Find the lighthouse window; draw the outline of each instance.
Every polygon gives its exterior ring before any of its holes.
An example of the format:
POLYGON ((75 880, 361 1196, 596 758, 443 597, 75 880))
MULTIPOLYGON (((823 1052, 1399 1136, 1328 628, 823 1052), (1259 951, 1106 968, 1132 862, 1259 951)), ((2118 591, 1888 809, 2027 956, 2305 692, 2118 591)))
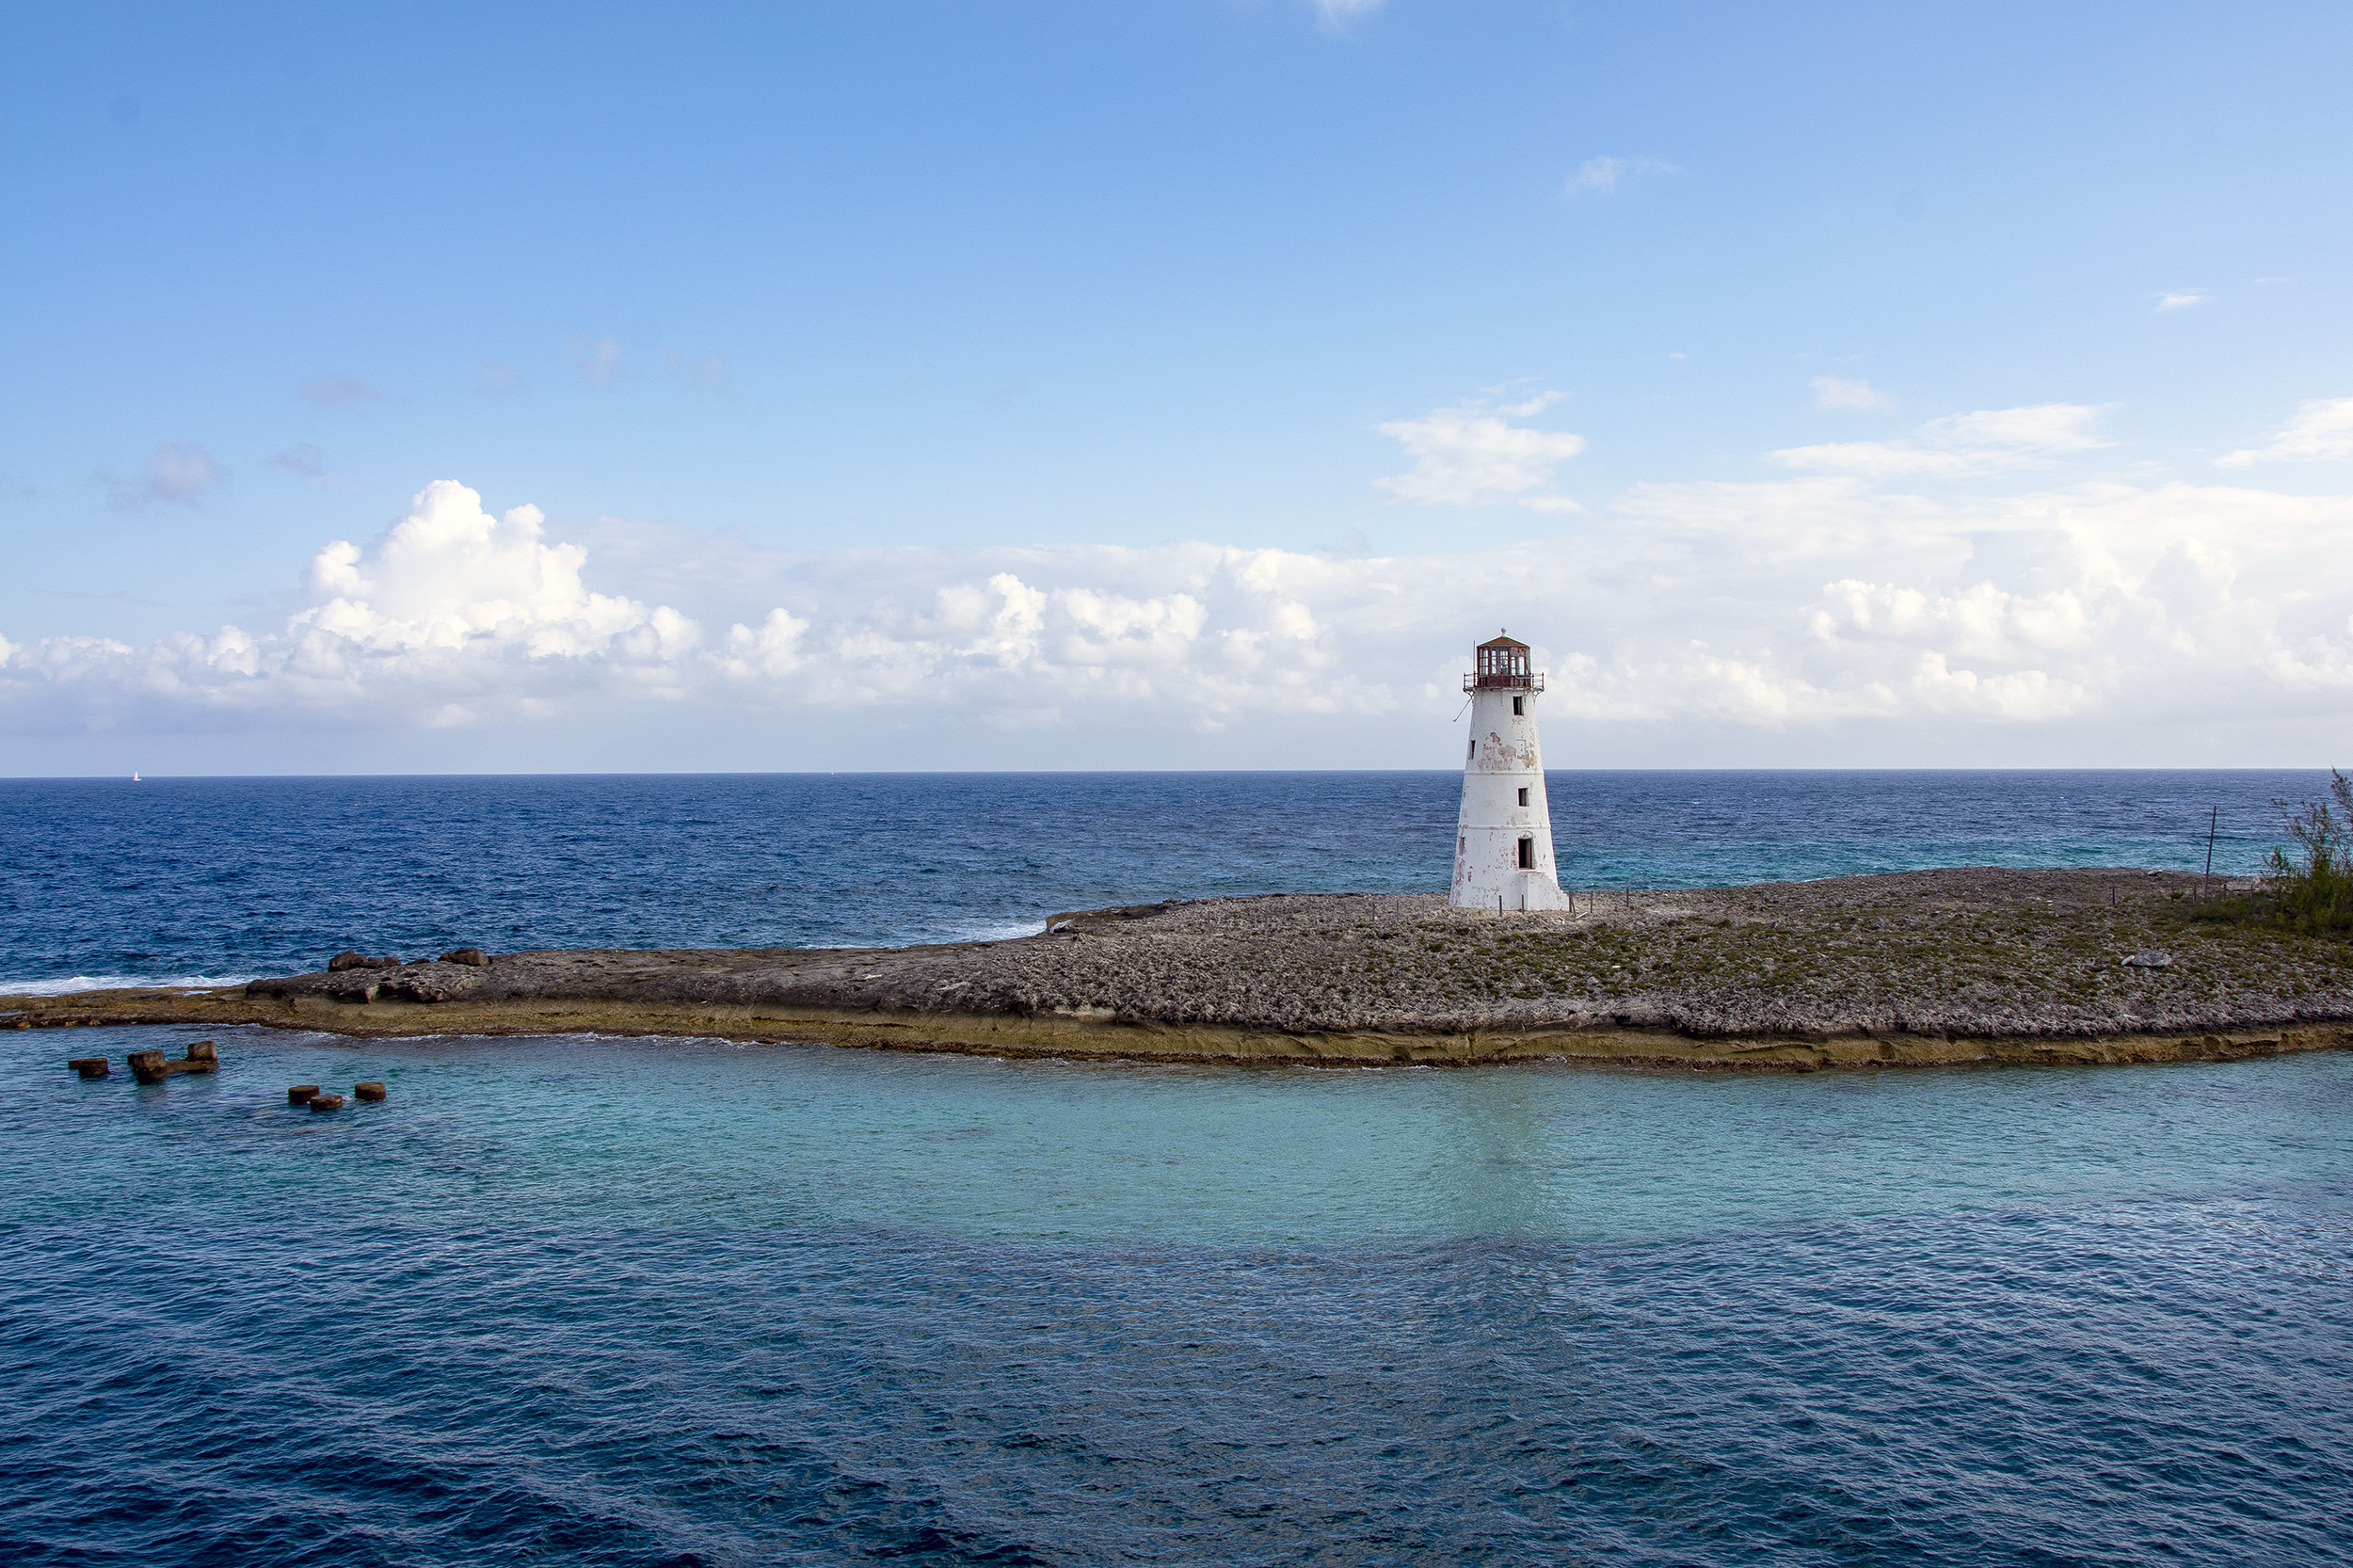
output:
POLYGON ((1517 804, 1524 808, 1530 804, 1530 790, 1527 788, 1522 788, 1517 791, 1517 804))
POLYGON ((1525 716, 1525 697, 1515 696, 1513 699, 1513 712, 1515 716, 1525 716))
POLYGON ((1529 837, 1522 837, 1518 841, 1518 868, 1524 870, 1530 870, 1534 869, 1533 847, 1533 840, 1529 837))
POLYGON ((1466 759, 1475 758, 1477 746, 1477 740, 1474 735, 1468 742, 1468 749, 1466 753, 1466 759))

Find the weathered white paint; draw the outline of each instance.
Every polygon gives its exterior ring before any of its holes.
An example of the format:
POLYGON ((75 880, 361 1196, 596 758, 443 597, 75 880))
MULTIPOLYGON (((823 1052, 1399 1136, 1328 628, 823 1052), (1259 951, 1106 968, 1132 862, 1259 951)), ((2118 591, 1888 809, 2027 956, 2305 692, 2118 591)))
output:
POLYGON ((1559 888, 1534 708, 1541 695, 1539 691, 1481 689, 1472 694, 1469 715, 1471 725, 1458 822, 1458 845, 1449 903, 1457 906, 1515 911, 1570 908, 1569 899, 1559 888), (1531 867, 1521 869, 1519 846, 1523 838, 1531 840, 1531 867))

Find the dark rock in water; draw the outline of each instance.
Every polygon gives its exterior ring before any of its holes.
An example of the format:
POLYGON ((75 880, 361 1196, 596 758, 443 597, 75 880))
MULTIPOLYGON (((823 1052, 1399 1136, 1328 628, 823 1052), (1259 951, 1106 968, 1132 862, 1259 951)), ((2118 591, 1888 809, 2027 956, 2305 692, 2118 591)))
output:
POLYGON ((330 1112, 341 1109, 345 1103, 344 1096, 338 1095, 316 1095, 308 1100, 309 1109, 314 1112, 330 1112))
POLYGON ((218 1062, 214 1041, 207 1040, 191 1043, 184 1057, 168 1060, 162 1051, 152 1049, 130 1053, 127 1061, 136 1082, 145 1086, 160 1083, 166 1077, 180 1073, 205 1073, 217 1071, 218 1062))
POLYGON ((347 950, 330 959, 327 968, 331 972, 366 968, 370 969, 398 968, 402 962, 396 957, 376 957, 362 954, 355 951, 347 950))
POLYGON ((108 1059, 103 1057, 73 1059, 67 1064, 85 1080, 95 1080, 106 1078, 110 1071, 108 1059))
POLYGON ((488 955, 479 949, 470 947, 454 950, 440 955, 440 962, 481 968, 489 966, 490 961, 488 955))
POLYGON ((357 1098, 363 1101, 379 1102, 385 1100, 387 1094, 386 1086, 382 1081, 370 1080, 357 1083, 354 1092, 357 1098))
POLYGON ((306 1103, 317 1096, 320 1092, 319 1086, 311 1084, 290 1086, 287 1092, 288 1104, 299 1106, 306 1103))

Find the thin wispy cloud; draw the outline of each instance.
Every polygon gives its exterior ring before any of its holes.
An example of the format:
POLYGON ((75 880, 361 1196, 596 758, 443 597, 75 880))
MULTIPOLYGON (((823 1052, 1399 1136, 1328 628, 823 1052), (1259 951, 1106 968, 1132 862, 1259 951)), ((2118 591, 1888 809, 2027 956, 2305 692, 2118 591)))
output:
POLYGON ((349 407, 377 401, 381 394, 360 378, 328 374, 302 384, 299 393, 304 401, 317 408, 349 407))
POLYGON ((733 391, 731 365, 727 354, 716 352, 694 358, 674 349, 664 352, 664 372, 673 381, 706 392, 725 393, 733 391))
POLYGON ((1561 396, 1553 392, 1517 403, 1493 407, 1477 404, 1437 409, 1416 419, 1386 422, 1376 428, 1399 443, 1415 461, 1409 472, 1375 481, 1398 501, 1413 504, 1478 507, 1513 504, 1541 511, 1572 512, 1580 509, 1572 498, 1544 492, 1560 464, 1584 451, 1586 440, 1580 434, 1537 430, 1513 422, 1534 416, 1561 396))
POLYGON ((611 387, 623 375, 623 349, 616 338, 576 333, 567 338, 566 352, 582 385, 596 388, 611 387))
POLYGON ((157 445, 137 480, 125 480, 105 472, 98 476, 109 492, 109 505, 117 510, 132 510, 159 503, 193 505, 229 482, 229 472, 198 444, 187 442, 164 442, 157 445))
POLYGON ((2353 397, 2308 400, 2271 440, 2260 446, 2232 451, 2215 460, 2219 467, 2243 468, 2264 461, 2311 461, 2353 458, 2353 397))
POLYGON ((477 366, 473 378, 473 388, 479 393, 489 396, 502 396, 520 393, 528 389, 528 379, 520 370, 501 361, 486 360, 477 366))
POLYGON ((2214 296, 2210 292, 2199 289, 2162 291, 2153 309, 2160 313, 2174 312, 2198 306, 2211 302, 2214 296))
POLYGON ((303 442, 286 452, 275 455, 265 460, 266 464, 314 484, 325 483, 324 451, 314 443, 303 442))
POLYGON ((1385 0, 1310 0, 1320 24, 1328 30, 1340 30, 1351 23, 1379 10, 1385 0))
POLYGON ((1664 160, 1649 157, 1597 156, 1586 160, 1564 184, 1562 194, 1570 199, 1591 195, 1607 195, 1614 193, 1622 183, 1638 176, 1673 174, 1680 172, 1677 166, 1664 160))
POLYGON ((1890 395, 1872 387, 1868 380, 1824 375, 1813 378, 1810 383, 1817 407, 1828 408, 1868 410, 1883 409, 1893 407, 1894 400, 1890 395))
POLYGON ((1827 443, 1772 451, 1769 458, 1782 467, 1873 479, 1911 476, 1965 478, 2041 465, 2057 456, 2092 450, 2108 444, 2093 426, 2105 409, 2098 406, 2049 404, 1945 416, 1923 424, 1911 438, 1897 440, 1827 443))

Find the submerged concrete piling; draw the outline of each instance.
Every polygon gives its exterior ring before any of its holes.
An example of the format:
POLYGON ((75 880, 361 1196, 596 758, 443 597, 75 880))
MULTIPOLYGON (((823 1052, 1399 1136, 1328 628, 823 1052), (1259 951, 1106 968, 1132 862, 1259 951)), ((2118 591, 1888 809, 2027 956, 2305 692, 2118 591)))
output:
POLYGON ((363 1101, 381 1102, 386 1098, 387 1091, 385 1083, 379 1080, 360 1081, 355 1085, 354 1093, 357 1098, 363 1101))
POLYGON ((307 1102, 309 1109, 313 1112, 330 1112, 340 1110, 345 1103, 344 1096, 338 1095, 325 1094, 312 1096, 307 1102))
POLYGON ((302 1084, 290 1087, 287 1092, 288 1104, 292 1106, 299 1106, 308 1102, 320 1093, 320 1086, 313 1084, 302 1084))
POLYGON ((102 1057, 74 1059, 68 1062, 68 1065, 78 1073, 85 1080, 104 1079, 109 1076, 110 1069, 108 1059, 102 1057))

